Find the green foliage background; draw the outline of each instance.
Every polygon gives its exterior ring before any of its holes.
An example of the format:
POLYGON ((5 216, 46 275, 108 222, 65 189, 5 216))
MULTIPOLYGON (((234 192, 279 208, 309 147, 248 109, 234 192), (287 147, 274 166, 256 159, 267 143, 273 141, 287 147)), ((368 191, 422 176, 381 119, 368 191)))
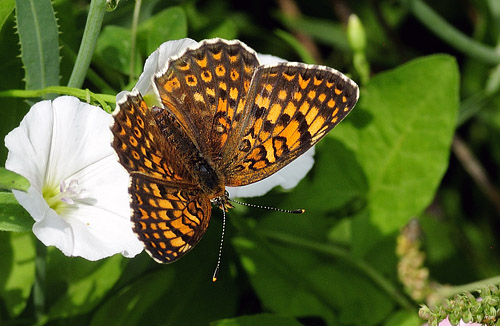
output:
MULTIPOLYGON (((288 192, 276 189, 262 198, 250 199, 251 203, 286 208, 306 208, 306 213, 299 216, 238 206, 229 213, 221 273, 216 283, 211 282, 221 231, 221 214, 216 210, 207 234, 189 255, 172 265, 157 265, 144 252, 132 260, 116 256, 96 262, 66 257, 53 247, 47 249, 43 308, 33 294, 38 241, 29 230, 33 222, 8 191, 0 192, 0 257, 0 325, 358 325, 420 325, 418 306, 433 297, 444 298, 476 281, 487 283, 500 271, 499 238, 500 196, 495 185, 500 184, 500 53, 500 5, 494 0, 440 1, 429 6, 420 0, 338 1, 281 0, 277 1, 180 1, 142 0, 136 30, 132 29, 135 0, 121 1, 113 11, 106 11, 82 89, 113 96, 136 83, 146 57, 164 41, 188 37, 198 40, 215 37, 240 39, 260 53, 272 54, 286 59, 331 66, 350 75, 360 86, 360 101, 348 118, 318 144, 313 171, 294 189, 288 192), (412 218, 418 219, 424 236, 420 239, 431 281, 452 286, 445 291, 438 285, 420 299, 411 296, 398 276, 397 236, 412 218), (348 20, 352 12, 363 26, 348 20), (477 169, 485 174, 478 178, 477 169)), ((89 1, 57 0, 0 0, 0 137, 16 127, 38 97, 26 99, 7 91, 16 89, 37 90, 50 86, 69 85, 81 88, 72 76, 89 9, 89 1)), ((23 189, 26 185, 2 168, 0 189, 23 189)), ((58 95, 56 91, 35 95, 50 99, 58 95)), ((5 162, 7 149, 0 147, 0 162, 5 162)))

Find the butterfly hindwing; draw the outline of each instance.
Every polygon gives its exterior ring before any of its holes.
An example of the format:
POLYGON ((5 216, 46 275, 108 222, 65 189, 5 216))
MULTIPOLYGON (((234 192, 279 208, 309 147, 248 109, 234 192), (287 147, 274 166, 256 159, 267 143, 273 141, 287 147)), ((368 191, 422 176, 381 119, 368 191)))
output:
POLYGON ((132 174, 129 188, 131 199, 132 218, 133 229, 145 246, 146 251, 157 261, 163 263, 170 263, 180 258, 195 246, 203 236, 208 226, 211 213, 211 204, 209 199, 198 189, 186 184, 168 182, 139 174, 132 174))
POLYGON ((352 110, 358 99, 358 86, 338 71, 326 67, 293 63, 281 63, 276 65, 259 67, 253 77, 245 109, 245 119, 238 134, 233 134, 227 144, 223 159, 228 165, 224 167, 226 186, 240 186, 252 183, 267 177, 281 169, 313 146, 334 127, 352 110))

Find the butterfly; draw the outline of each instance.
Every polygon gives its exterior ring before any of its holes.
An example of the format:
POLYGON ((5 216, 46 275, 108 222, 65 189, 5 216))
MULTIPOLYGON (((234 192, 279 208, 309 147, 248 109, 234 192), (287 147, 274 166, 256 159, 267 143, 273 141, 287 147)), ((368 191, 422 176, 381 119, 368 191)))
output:
POLYGON ((120 162, 130 175, 129 194, 133 229, 151 257, 159 263, 170 263, 182 257, 200 241, 210 222, 212 203, 225 211, 232 207, 225 188, 248 185, 274 174, 313 146, 344 118, 354 108, 359 96, 358 86, 343 74, 329 67, 288 62, 261 66, 254 50, 237 40, 210 39, 201 42, 169 60, 165 68, 153 77, 155 91, 161 100, 162 107, 148 106, 139 92, 135 90, 120 99, 113 114, 114 122, 111 128, 113 136, 112 144, 120 162))

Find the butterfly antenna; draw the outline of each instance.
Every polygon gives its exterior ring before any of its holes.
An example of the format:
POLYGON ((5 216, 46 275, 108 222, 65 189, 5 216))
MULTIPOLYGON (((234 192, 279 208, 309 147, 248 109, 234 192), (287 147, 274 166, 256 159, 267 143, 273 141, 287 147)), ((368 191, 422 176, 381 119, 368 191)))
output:
POLYGON ((219 249, 217 262, 216 267, 214 271, 212 281, 215 282, 217 281, 219 271, 220 267, 221 258, 223 246, 225 230, 226 222, 226 210, 223 202, 222 204, 223 208, 222 210, 223 214, 222 225, 222 231, 220 244, 219 249))
POLYGON ((301 214, 305 212, 305 209, 291 209, 293 210, 287 209, 283 209, 270 206, 265 206, 248 203, 247 203, 232 199, 229 199, 231 202, 242 205, 254 208, 264 209, 276 211, 286 213, 297 214, 301 214))

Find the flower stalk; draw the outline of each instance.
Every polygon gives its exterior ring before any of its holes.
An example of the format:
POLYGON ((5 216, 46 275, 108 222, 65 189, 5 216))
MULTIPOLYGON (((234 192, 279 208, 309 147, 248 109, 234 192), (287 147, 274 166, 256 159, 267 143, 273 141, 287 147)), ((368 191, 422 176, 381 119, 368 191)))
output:
POLYGON ((87 70, 90 65, 91 60, 100 31, 104 15, 106 11, 106 0, 92 0, 90 6, 86 24, 78 55, 71 75, 68 83, 68 87, 81 88, 86 75, 87 70))

